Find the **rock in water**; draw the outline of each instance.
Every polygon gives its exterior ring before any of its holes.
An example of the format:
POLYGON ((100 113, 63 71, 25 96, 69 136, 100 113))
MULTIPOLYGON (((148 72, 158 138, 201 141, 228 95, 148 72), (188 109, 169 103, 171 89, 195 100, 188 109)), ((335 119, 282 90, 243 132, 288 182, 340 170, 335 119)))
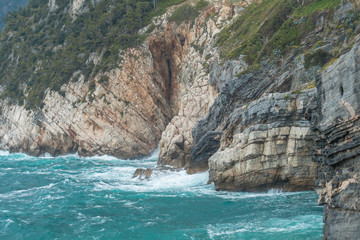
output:
POLYGON ((153 170, 148 168, 147 169, 139 168, 138 167, 132 177, 132 178, 136 178, 137 177, 142 180, 145 179, 150 179, 153 170))
POLYGON ((152 173, 152 169, 148 169, 150 168, 146 169, 143 175, 144 175, 145 179, 149 179, 151 177, 152 173))
POLYGON ((132 177, 133 178, 139 177, 140 179, 141 175, 143 175, 145 171, 145 169, 141 168, 137 168, 132 177))

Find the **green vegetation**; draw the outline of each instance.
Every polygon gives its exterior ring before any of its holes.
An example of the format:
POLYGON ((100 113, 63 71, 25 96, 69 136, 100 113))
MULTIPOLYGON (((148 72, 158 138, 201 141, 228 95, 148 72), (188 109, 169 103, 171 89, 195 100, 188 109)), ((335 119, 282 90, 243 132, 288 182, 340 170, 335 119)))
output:
POLYGON ((145 33, 148 34, 152 32, 156 27, 155 24, 152 23, 148 28, 145 33))
POLYGON ((103 84, 105 84, 106 85, 109 81, 110 80, 108 76, 104 75, 102 75, 98 81, 98 83, 103 84))
POLYGON ((58 91, 62 85, 72 79, 76 81, 82 73, 86 80, 91 79, 98 73, 107 71, 117 66, 121 60, 121 50, 141 44, 145 37, 138 33, 139 29, 151 23, 151 18, 164 12, 166 7, 183 2, 185 0, 159 0, 157 9, 153 9, 153 0, 103 0, 97 1, 85 0, 83 12, 72 19, 69 13, 70 0, 55 1, 58 7, 50 13, 47 0, 30 0, 28 6, 8 14, 6 18, 6 25, 0 37, 0 84, 6 88, 0 98, 10 98, 13 103, 24 104, 27 109, 33 109, 41 106, 44 96, 44 92, 48 89, 58 91), (102 60, 95 66, 92 56, 100 56, 102 60), (73 75, 76 71, 79 74, 73 75))
POLYGON ((159 16, 164 14, 165 13, 167 8, 174 5, 177 5, 186 1, 187 0, 159 0, 158 4, 157 9, 149 14, 149 16, 150 18, 159 16))
POLYGON ((293 1, 287 0, 265 0, 261 3, 254 3, 245 9, 243 14, 231 25, 220 32, 217 45, 221 47, 221 56, 228 59, 234 59, 242 55, 246 55, 245 60, 251 64, 255 61, 261 50, 267 38, 271 38, 287 19, 287 17, 291 12, 293 8, 293 1))
POLYGON ((196 6, 193 6, 189 4, 185 4, 176 9, 173 13, 168 19, 170 21, 172 21, 178 24, 182 23, 183 22, 193 22, 197 16, 199 16, 201 10, 203 10, 208 4, 209 3, 204 0, 200 0, 194 5, 196 6))
POLYGON ((293 16, 293 18, 298 18, 306 16, 309 16, 315 13, 320 10, 333 10, 333 9, 341 4, 341 0, 316 0, 314 1, 310 1, 310 3, 303 7, 300 7, 295 10, 293 16))
POLYGON ((313 81, 305 88, 307 90, 312 89, 316 87, 316 83, 317 82, 313 81))
POLYGON ((330 59, 330 58, 329 54, 325 51, 321 49, 318 49, 318 50, 308 53, 310 52, 305 53, 304 65, 305 69, 309 69, 312 66, 318 66, 323 67, 330 59))
POLYGON ((0 31, 4 26, 5 25, 3 20, 7 14, 8 12, 16 10, 18 7, 19 6, 23 6, 27 4, 28 2, 28 0, 0 0, 0 31))
POLYGON ((226 59, 236 59, 241 55, 245 55, 245 61, 251 65, 266 57, 271 57, 278 58, 287 54, 291 51, 297 50, 304 36, 314 30, 316 18, 322 12, 329 12, 333 11, 335 7, 340 5, 341 0, 311 0, 302 6, 301 1, 281 0, 264 0, 260 3, 254 3, 245 9, 243 14, 235 20, 233 24, 221 31, 218 37, 217 45, 221 50, 221 56, 226 59))
POLYGON ((286 94, 286 96, 285 94, 283 98, 285 98, 283 99, 287 101, 288 100, 291 98, 290 95, 286 94))

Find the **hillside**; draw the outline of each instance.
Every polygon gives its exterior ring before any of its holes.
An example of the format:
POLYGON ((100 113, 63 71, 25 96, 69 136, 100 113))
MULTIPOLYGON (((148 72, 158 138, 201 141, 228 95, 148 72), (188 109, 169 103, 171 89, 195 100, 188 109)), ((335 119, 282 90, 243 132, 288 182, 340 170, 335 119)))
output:
POLYGON ((86 80, 95 77, 97 73, 107 71, 120 63, 121 59, 120 51, 133 46, 140 45, 147 34, 138 34, 139 29, 149 24, 152 16, 160 15, 167 6, 182 2, 181 0, 165 1, 160 2, 157 10, 153 10, 152 1, 147 0, 141 1, 74 1, 67 0, 59 2, 51 1, 49 5, 47 0, 32 0, 27 7, 8 15, 7 24, 1 36, 1 68, 0 83, 7 88, 2 94, 3 98, 9 97, 20 105, 25 105, 27 109, 33 109, 37 107, 41 107, 46 89, 59 91, 61 86, 69 81, 74 73, 83 74, 86 80), (28 86, 24 90, 24 83, 28 86))

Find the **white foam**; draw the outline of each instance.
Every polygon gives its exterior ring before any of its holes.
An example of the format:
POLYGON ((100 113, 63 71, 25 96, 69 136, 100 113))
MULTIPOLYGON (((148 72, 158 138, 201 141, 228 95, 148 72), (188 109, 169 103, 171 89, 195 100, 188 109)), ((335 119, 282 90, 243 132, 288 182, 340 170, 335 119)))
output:
POLYGON ((55 196, 47 195, 42 199, 45 200, 56 200, 63 199, 66 197, 62 196, 55 196))
POLYGON ((33 157, 36 158, 44 159, 65 158, 80 158, 79 154, 78 153, 77 151, 76 153, 66 154, 65 155, 53 156, 49 153, 46 153, 38 157, 33 157))
POLYGON ((243 229, 226 230, 207 229, 207 233, 208 233, 210 239, 214 239, 214 237, 217 237, 227 235, 227 236, 229 235, 233 235, 237 233, 246 232, 249 230, 243 229))
POLYGON ((180 190, 185 191, 189 188, 193 188, 198 186, 202 186, 206 185, 209 176, 208 172, 191 175, 187 174, 185 170, 177 172, 172 171, 160 172, 158 176, 151 177, 149 181, 142 181, 144 189, 145 190, 147 189, 153 191, 176 190, 176 191, 180 190))
POLYGON ((0 150, 0 156, 9 156, 11 153, 8 151, 0 150))
POLYGON ((270 189, 267 193, 272 195, 276 195, 283 194, 283 190, 281 189, 270 189))
POLYGON ((159 148, 156 148, 151 154, 149 157, 145 157, 145 158, 139 160, 157 160, 159 157, 159 148))
POLYGON ((109 155, 96 155, 89 157, 81 157, 77 156, 78 158, 82 158, 92 160, 96 160, 111 161, 118 160, 122 161, 137 162, 156 161, 158 161, 157 160, 159 156, 159 147, 152 152, 150 156, 138 159, 122 159, 109 155))
POLYGON ((10 219, 6 219, 5 221, 6 225, 5 223, 5 229, 7 229, 10 224, 14 223, 14 221, 10 219))
POLYGON ((100 173, 95 173, 90 175, 91 178, 98 179, 109 180, 105 182, 102 181, 95 183, 95 191, 108 190, 117 190, 139 192, 170 192, 175 191, 180 192, 192 190, 196 189, 197 186, 205 186, 208 179, 208 173, 203 173, 192 175, 187 174, 185 170, 179 171, 159 171, 161 172, 154 171, 150 179, 151 180, 140 180, 136 178, 133 179, 132 176, 136 169, 136 167, 120 167, 115 172, 113 167, 111 171, 100 173), (110 181, 112 180, 118 180, 116 181, 110 181))
POLYGON ((36 191, 44 189, 49 189, 56 185, 53 183, 51 183, 51 184, 39 187, 29 188, 31 189, 19 190, 13 191, 6 193, 0 194, 0 198, 6 199, 11 198, 17 197, 16 198, 20 197, 24 197, 33 195, 37 192, 36 191))
POLYGON ((84 159, 93 160, 98 160, 109 161, 118 160, 122 160, 124 159, 119 159, 113 156, 107 155, 96 155, 94 156, 88 157, 84 157, 84 159))

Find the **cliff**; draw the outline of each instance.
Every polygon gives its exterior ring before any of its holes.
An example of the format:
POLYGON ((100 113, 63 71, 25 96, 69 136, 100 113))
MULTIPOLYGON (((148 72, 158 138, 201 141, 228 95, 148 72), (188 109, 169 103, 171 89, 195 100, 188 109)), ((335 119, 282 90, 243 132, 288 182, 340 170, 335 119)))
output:
POLYGON ((12 105, 5 101, 2 104, 2 122, 0 130, 1 148, 16 152, 23 151, 35 155, 47 153, 54 155, 65 154, 71 152, 78 152, 82 155, 109 154, 123 158, 134 158, 146 155, 155 149, 160 136, 171 116, 171 110, 169 102, 163 93, 166 91, 161 76, 155 74, 150 52, 148 48, 133 50, 128 50, 125 55, 120 69, 115 69, 105 75, 108 80, 102 83, 99 78, 95 78, 95 85, 93 91, 89 91, 89 86, 84 80, 84 76, 80 75, 78 80, 62 86, 61 92, 47 91, 42 110, 26 110, 24 106, 12 105))
MULTIPOLYGON (((195 63, 189 66, 183 66, 184 62, 189 59, 190 54, 197 55, 195 48, 190 46, 194 42, 193 38, 207 37, 212 31, 204 33, 198 25, 203 24, 206 16, 220 9, 221 3, 217 8, 213 7, 203 14, 203 18, 195 29, 190 21, 180 27, 176 26, 173 21, 167 21, 174 9, 170 8, 168 12, 157 17, 147 26, 138 30, 146 40, 132 48, 120 48, 109 61, 106 55, 109 47, 114 50, 113 46, 106 46, 98 52, 82 52, 78 49, 73 49, 81 54, 89 54, 84 66, 66 65, 73 59, 67 55, 61 62, 65 63, 61 69, 52 71, 70 71, 70 74, 54 75, 51 81, 43 80, 39 74, 49 74, 46 63, 52 64, 50 68, 58 68, 55 60, 38 60, 38 66, 33 72, 29 72, 31 85, 22 80, 12 80, 17 85, 10 87, 7 79, 12 77, 17 78, 16 71, 9 76, 4 75, 11 68, 23 68, 21 60, 16 62, 13 58, 23 59, 25 53, 10 53, 9 60, 2 64, 3 76, 1 123, 0 130, 1 148, 15 152, 21 151, 36 155, 47 153, 55 155, 77 152, 81 155, 109 154, 122 158, 137 158, 150 154, 156 147, 165 128, 174 115, 179 111, 180 97, 187 90, 182 86, 193 82, 193 73, 189 72, 187 77, 179 77, 178 72, 183 68, 192 69, 195 63), (18 92, 18 96, 13 96, 14 92, 18 92), (65 83, 58 87, 62 80, 65 83), (60 79, 68 75, 68 79, 60 79)), ((47 6, 35 5, 53 14, 63 6, 75 23, 85 14, 90 15, 103 7, 115 7, 102 2, 93 6, 93 10, 88 8, 85 1, 71 1, 62 5, 52 0, 47 6)), ((63 45, 50 46, 55 55, 62 49, 75 47, 65 40, 63 45)), ((3 44, 13 44, 12 38, 4 38, 12 28, 8 25, 3 34, 3 44)), ((207 83, 201 78, 196 81, 200 88, 206 87, 207 83)), ((156 14, 166 9, 163 2, 162 8, 150 14, 156 14)), ((44 47, 31 42, 29 47, 44 47)), ((29 8, 38 3, 31 1, 29 8)), ((127 18, 133 21, 133 16, 127 18)), ((119 5, 119 10, 124 6, 119 5)), ((128 38, 133 38, 129 33, 128 38)), ((50 21, 46 18, 42 21, 50 21)), ((8 50, 3 48, 3 52, 8 50)))
POLYGON ((313 189, 313 183, 317 175, 316 165, 312 160, 312 149, 314 142, 315 133, 311 130, 310 123, 316 109, 316 89, 311 89, 299 95, 282 93, 271 94, 233 111, 229 126, 223 134, 219 150, 209 159, 210 181, 214 182, 217 189, 224 190, 260 191, 275 188, 292 191, 313 189))
MULTIPOLYGON (((359 135, 359 41, 360 25, 359 1, 322 0, 290 1, 285 0, 241 1, 160 1, 157 9, 152 8, 152 1, 85 1, 44 2, 33 0, 27 10, 22 9, 17 17, 10 17, 0 40, 1 62, 0 82, 1 90, 0 149, 19 151, 37 155, 48 153, 56 155, 77 151, 81 155, 109 154, 122 158, 137 158, 147 155, 159 145, 159 166, 170 165, 177 168, 185 168, 189 174, 208 171, 217 190, 240 191, 265 191, 272 188, 280 188, 286 191, 315 190, 320 194, 319 204, 325 204, 324 231, 325 239, 355 239, 359 232, 359 135), (38 9, 32 17, 29 9, 38 9), (29 28, 19 28, 20 23, 29 28)), ((148 168, 146 178, 152 173, 148 168)))
POLYGON ((320 89, 318 96, 320 107, 319 112, 321 113, 318 126, 319 138, 316 145, 317 149, 315 160, 319 163, 318 176, 316 183, 317 191, 320 196, 319 200, 319 204, 325 204, 324 211, 324 239, 354 239, 358 238, 360 231, 360 224, 359 226, 360 214, 359 194, 360 184, 359 173, 360 167, 359 163, 360 145, 359 135, 360 113, 360 74, 359 70, 360 58, 360 41, 358 40, 352 49, 324 71, 317 82, 318 89, 320 89))

